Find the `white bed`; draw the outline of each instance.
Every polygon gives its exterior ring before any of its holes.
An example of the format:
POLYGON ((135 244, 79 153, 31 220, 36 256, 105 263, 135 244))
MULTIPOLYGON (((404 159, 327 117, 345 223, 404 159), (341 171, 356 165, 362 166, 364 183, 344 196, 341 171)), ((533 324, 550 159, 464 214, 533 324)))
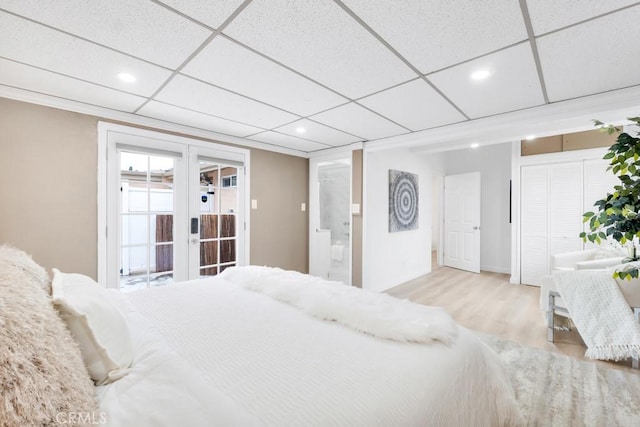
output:
POLYGON ((124 294, 112 293, 124 313, 134 340, 135 359, 128 375, 108 385, 97 387, 100 408, 112 426, 204 425, 246 425, 387 426, 391 425, 486 426, 514 425, 521 421, 511 387, 494 352, 464 328, 457 326, 457 336, 452 344, 402 342, 375 337, 334 322, 314 318, 304 311, 259 292, 255 292, 222 277, 180 283, 124 294))

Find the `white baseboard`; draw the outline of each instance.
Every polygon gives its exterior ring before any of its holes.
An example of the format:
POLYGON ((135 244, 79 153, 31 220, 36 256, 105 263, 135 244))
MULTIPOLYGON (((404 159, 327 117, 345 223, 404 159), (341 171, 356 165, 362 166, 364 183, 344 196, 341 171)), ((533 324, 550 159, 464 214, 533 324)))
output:
POLYGON ((510 267, 493 266, 489 265, 481 265, 481 271, 495 272, 496 273, 509 274, 512 272, 511 271, 510 267))

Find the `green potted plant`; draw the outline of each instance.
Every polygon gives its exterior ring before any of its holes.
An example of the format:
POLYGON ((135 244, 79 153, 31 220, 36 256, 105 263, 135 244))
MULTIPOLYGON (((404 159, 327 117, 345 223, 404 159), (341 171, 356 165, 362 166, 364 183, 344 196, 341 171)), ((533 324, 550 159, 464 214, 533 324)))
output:
MULTIPOLYGON (((619 134, 616 141, 605 154, 604 159, 611 160, 608 169, 619 178, 619 184, 614 186, 613 193, 609 193, 602 199, 595 202, 596 211, 583 213, 584 222, 589 222, 589 232, 583 232, 579 235, 586 241, 599 244, 604 240, 612 239, 629 248, 629 257, 625 258, 625 263, 639 260, 637 248, 640 237, 640 136, 637 132, 635 137, 623 132, 619 134)), ((620 279, 639 278, 639 270, 635 263, 627 268, 616 270, 613 276, 620 279)), ((594 120, 594 124, 610 134, 622 131, 612 125, 606 126, 598 120, 594 120)), ((640 127, 640 117, 634 117, 628 119, 640 127)))

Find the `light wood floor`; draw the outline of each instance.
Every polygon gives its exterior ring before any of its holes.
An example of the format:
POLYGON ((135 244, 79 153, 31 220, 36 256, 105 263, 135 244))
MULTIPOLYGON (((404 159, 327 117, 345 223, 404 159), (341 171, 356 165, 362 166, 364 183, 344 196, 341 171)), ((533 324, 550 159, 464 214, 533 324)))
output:
POLYGON ((575 329, 568 332, 556 331, 554 343, 549 343, 546 338, 546 326, 539 307, 539 287, 510 284, 508 275, 488 272, 477 274, 451 268, 438 266, 434 260, 432 273, 387 290, 388 294, 422 304, 444 307, 458 323, 467 328, 491 334, 526 345, 623 370, 640 374, 639 370, 632 370, 629 362, 612 362, 592 361, 583 357, 586 348, 581 338, 575 329))

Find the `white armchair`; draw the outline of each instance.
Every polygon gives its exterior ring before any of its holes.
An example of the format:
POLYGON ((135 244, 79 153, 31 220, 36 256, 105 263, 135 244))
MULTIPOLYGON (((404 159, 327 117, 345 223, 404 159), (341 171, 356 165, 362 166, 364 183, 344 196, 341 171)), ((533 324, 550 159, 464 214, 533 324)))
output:
POLYGON ((599 249, 590 249, 588 250, 562 253, 551 256, 551 267, 552 271, 575 270, 581 270, 585 269, 594 270, 605 269, 620 264, 625 256, 619 256, 617 251, 610 251, 599 249))
MULTIPOLYGON (((563 253, 551 256, 551 263, 552 273, 556 271, 579 270, 598 270, 611 268, 622 263, 623 257, 598 258, 603 252, 597 248, 591 250, 563 253)), ((548 328, 548 338, 549 342, 554 342, 554 327, 566 328, 569 324, 568 320, 564 325, 554 325, 554 314, 569 318, 569 314, 560 295, 556 290, 553 275, 542 277, 540 285, 540 307, 543 312, 548 328)), ((640 285, 638 278, 633 282, 617 279, 618 284, 628 304, 632 308, 637 321, 640 321, 640 285)), ((640 368, 640 361, 635 357, 632 361, 632 367, 636 369, 640 368)))
MULTIPOLYGON (((623 256, 611 257, 606 257, 607 253, 613 255, 618 254, 614 251, 604 251, 600 249, 591 249, 587 250, 556 254, 551 256, 551 265, 552 275, 554 271, 581 270, 597 270, 610 268, 621 263, 624 258, 623 256)), ((543 312, 546 320, 548 319, 549 301, 549 293, 555 290, 555 285, 552 276, 544 276, 540 282, 540 308, 543 312)), ((555 299, 555 306, 559 308, 564 308, 564 304, 560 296, 555 299)), ((555 312, 566 317, 562 310, 555 312)))

